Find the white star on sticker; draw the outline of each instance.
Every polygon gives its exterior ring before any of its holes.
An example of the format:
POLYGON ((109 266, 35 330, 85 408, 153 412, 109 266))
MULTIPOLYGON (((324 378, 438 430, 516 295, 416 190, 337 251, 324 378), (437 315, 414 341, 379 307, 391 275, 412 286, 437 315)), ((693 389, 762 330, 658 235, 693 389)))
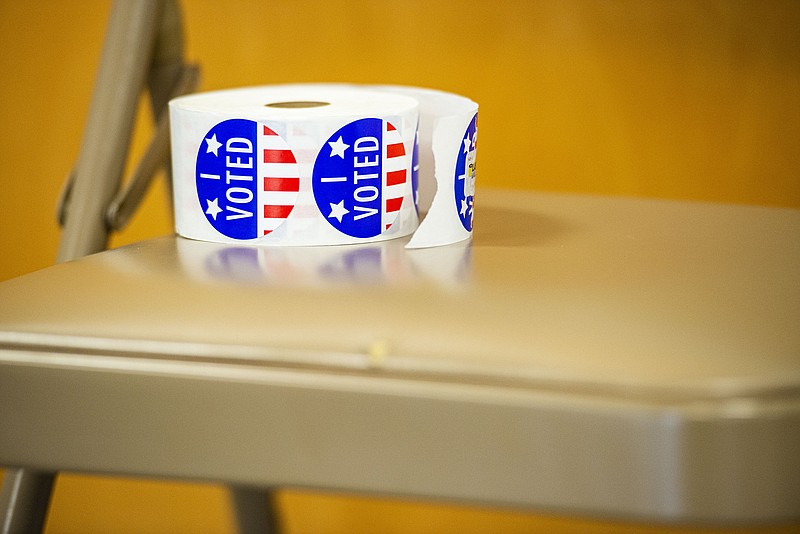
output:
POLYGON ((467 138, 463 139, 463 145, 464 143, 463 150, 463 154, 467 154, 470 150, 471 141, 468 136, 467 138))
POLYGON ((460 214, 463 216, 465 216, 468 209, 468 207, 466 199, 462 199, 461 201, 461 205, 460 214))
POLYGON ((341 224, 342 220, 342 217, 350 211, 344 207, 344 200, 343 200, 336 204, 330 202, 331 212, 328 216, 328 218, 336 218, 341 224))
POLYGON ((204 213, 211 215, 215 221, 217 216, 222 210, 218 205, 218 197, 213 200, 207 199, 207 208, 204 213))
POLYGON ((222 143, 218 142, 216 138, 216 133, 210 138, 206 138, 205 140, 207 143, 207 153, 214 153, 215 156, 218 156, 218 150, 222 143))
POLYGON ((344 160, 344 151, 351 146, 343 142, 342 136, 340 136, 336 141, 328 143, 331 148, 331 152, 330 157, 333 157, 335 155, 340 157, 344 160))

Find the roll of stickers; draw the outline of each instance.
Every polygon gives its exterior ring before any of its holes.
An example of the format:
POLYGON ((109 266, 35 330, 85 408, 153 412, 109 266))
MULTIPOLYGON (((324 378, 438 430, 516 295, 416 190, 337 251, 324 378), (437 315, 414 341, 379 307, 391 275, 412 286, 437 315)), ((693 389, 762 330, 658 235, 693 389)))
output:
POLYGON ((170 101, 176 231, 180 235, 194 240, 273 246, 332 245, 377 242, 413 234, 406 247, 421 248, 444 245, 469 239, 472 231, 477 133, 477 104, 465 97, 431 90, 407 87, 312 84, 254 87, 188 95, 170 101))

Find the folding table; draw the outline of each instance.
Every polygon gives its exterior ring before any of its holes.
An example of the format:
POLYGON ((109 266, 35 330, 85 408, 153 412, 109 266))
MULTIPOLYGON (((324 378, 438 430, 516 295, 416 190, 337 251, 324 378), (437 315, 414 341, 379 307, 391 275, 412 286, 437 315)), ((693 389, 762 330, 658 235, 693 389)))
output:
POLYGON ((478 189, 473 242, 438 248, 406 251, 403 240, 353 246, 264 248, 196 242, 169 235, 51 267, 0 283, 0 464, 46 472, 67 471, 214 481, 251 488, 302 487, 482 503, 605 518, 724 525, 755 525, 800 520, 800 210, 732 205, 478 189))

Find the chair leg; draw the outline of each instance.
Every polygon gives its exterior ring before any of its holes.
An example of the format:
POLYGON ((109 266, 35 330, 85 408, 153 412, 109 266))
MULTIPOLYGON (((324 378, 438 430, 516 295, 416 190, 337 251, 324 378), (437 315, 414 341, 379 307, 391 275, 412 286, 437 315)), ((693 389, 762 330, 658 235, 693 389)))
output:
POLYGON ((0 514, 2 514, 2 534, 24 534, 42 532, 44 527, 55 477, 55 473, 33 471, 25 468, 10 468, 5 471, 0 498, 0 514))
POLYGON ((239 534, 278 534, 280 530, 277 512, 272 491, 259 488, 237 486, 230 488, 239 534))

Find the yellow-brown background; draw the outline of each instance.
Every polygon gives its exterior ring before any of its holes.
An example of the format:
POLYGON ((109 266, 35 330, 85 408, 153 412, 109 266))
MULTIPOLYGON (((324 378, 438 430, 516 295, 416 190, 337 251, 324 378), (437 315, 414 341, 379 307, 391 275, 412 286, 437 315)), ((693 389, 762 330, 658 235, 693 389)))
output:
MULTIPOLYGON (((466 94, 481 104, 480 186, 658 197, 800 207, 800 3, 793 1, 509 1, 405 0, 401 2, 354 0, 199 1, 183 1, 188 58, 203 65, 203 89, 284 82, 343 81, 427 86, 466 94)), ((53 263, 59 237, 53 213, 60 185, 77 153, 110 6, 109 1, 57 0, 23 2, 0 0, 0 281, 53 263)), ((59 479, 48 529, 49 533, 97 531, 132 532, 231 532, 232 523, 224 491, 217 486, 119 480, 65 474, 59 479)), ((518 513, 283 492, 279 496, 290 532, 432 532, 617 530, 619 526, 518 513)), ((155 184, 131 226, 111 241, 114 246, 171 231, 163 183, 155 184)), ((140 153, 153 127, 143 105, 134 141, 133 154, 140 153)))

